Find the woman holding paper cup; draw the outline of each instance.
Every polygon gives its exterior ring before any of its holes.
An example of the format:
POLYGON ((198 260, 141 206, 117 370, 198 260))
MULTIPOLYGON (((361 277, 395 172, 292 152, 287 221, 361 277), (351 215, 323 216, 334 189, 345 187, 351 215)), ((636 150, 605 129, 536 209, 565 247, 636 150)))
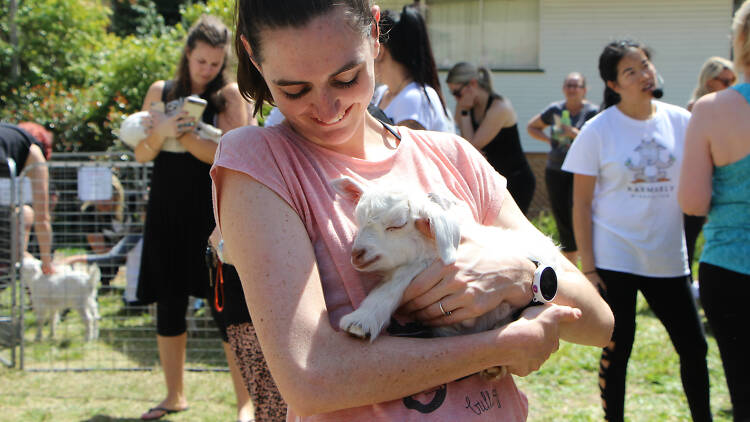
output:
POLYGON ((157 343, 167 388, 166 398, 140 417, 145 420, 159 419, 167 414, 187 409, 188 404, 183 390, 183 376, 186 351, 186 312, 189 296, 205 297, 208 289, 208 273, 204 257, 208 238, 214 226, 209 172, 217 145, 214 141, 201 136, 202 131, 194 131, 197 123, 186 108, 191 94, 201 98, 206 102, 200 121, 224 132, 247 124, 247 109, 236 83, 230 82, 227 66, 232 38, 230 31, 218 18, 203 15, 190 29, 174 80, 157 81, 152 84, 144 100, 143 110, 151 113, 143 120, 146 135, 135 147, 135 157, 140 162, 154 161, 147 211, 137 297, 144 304, 157 302, 157 343))

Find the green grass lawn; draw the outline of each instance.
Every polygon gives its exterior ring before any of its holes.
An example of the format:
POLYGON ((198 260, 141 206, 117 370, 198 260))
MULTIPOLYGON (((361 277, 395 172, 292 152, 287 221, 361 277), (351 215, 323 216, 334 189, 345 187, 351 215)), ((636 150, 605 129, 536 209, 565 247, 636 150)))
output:
MULTIPOLYGON (((135 421, 141 413, 162 399, 164 392, 161 370, 135 371, 24 371, 0 368, 0 421, 135 421)), ((691 419, 680 381, 678 358, 664 329, 649 309, 644 299, 639 295, 636 340, 628 370, 626 409, 626 418, 631 421, 684 421, 691 419)), ((530 405, 530 421, 602 421, 598 384, 599 348, 562 343, 559 351, 550 358, 539 371, 524 378, 516 378, 518 385, 528 396, 530 405)), ((100 299, 103 317, 101 340, 93 344, 83 344, 80 340, 83 330, 76 314, 71 312, 58 339, 33 342, 33 316, 29 315, 25 336, 27 340, 27 368, 46 364, 63 356, 76 365, 96 366, 95 363, 124 368, 157 365, 158 361, 151 351, 140 354, 130 348, 123 350, 123 337, 129 334, 128 328, 147 326, 152 323, 150 314, 144 313, 119 317, 118 295, 102 295, 100 299)), ((163 419, 173 421, 234 421, 234 396, 229 373, 214 371, 223 368, 224 355, 214 344, 188 356, 188 366, 209 371, 186 373, 185 384, 191 410, 163 419)), ((731 421, 731 407, 716 342, 707 332, 712 406, 715 421, 731 421)), ((548 233, 554 233, 554 221, 546 214, 534 221, 548 233)))

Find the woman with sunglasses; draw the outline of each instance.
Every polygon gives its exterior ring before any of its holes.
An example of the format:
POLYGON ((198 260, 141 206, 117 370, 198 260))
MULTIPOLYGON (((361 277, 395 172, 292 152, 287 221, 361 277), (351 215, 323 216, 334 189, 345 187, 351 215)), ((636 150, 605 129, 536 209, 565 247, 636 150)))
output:
POLYGON ((715 56, 710 58, 703 64, 698 77, 698 83, 686 108, 691 111, 694 104, 698 99, 707 94, 720 91, 734 85, 737 79, 737 75, 732 62, 722 57, 715 56))
POLYGON ((584 274, 598 287, 609 304, 615 317, 615 329, 609 344, 602 351, 599 373, 599 383, 606 421, 624 421, 626 374, 636 329, 636 298, 640 290, 655 315, 665 327, 679 357, 681 378, 693 421, 711 421, 708 372, 706 359, 707 345, 702 326, 689 286, 687 255, 683 237, 682 214, 677 199, 682 150, 690 114, 684 108, 654 100, 653 94, 656 84, 656 70, 650 59, 650 51, 641 43, 626 40, 612 42, 605 47, 599 58, 599 72, 605 86, 603 110, 582 128, 567 154, 562 169, 574 173, 574 230, 584 274))
POLYGON ((419 130, 428 130, 454 133, 455 128, 442 95, 436 67, 425 22, 417 9, 412 6, 404 6, 401 13, 385 10, 381 18, 381 35, 380 40, 382 47, 375 61, 375 79, 382 84, 375 89, 372 104, 381 109, 389 119, 396 124, 419 130))
POLYGON ((585 99, 587 91, 585 78, 580 72, 572 72, 565 77, 563 84, 563 92, 565 99, 551 103, 540 113, 532 117, 527 126, 527 131, 533 138, 549 143, 551 148, 548 157, 545 170, 545 181, 552 211, 556 224, 563 254, 573 263, 577 263, 577 248, 573 232, 572 210, 573 192, 573 174, 562 171, 561 167, 569 148, 585 122, 594 117, 598 112, 598 107, 585 99), (549 136, 544 132, 547 127, 551 128, 549 136), (565 113, 569 115, 567 123, 563 117, 565 113))
POLYGON ((483 153, 488 162, 502 175, 507 179, 507 188, 524 214, 528 211, 535 190, 535 177, 522 150, 517 125, 517 115, 509 100, 492 91, 490 72, 485 68, 475 66, 465 61, 455 65, 448 74, 446 82, 456 100, 455 113, 455 120, 462 136, 483 153))

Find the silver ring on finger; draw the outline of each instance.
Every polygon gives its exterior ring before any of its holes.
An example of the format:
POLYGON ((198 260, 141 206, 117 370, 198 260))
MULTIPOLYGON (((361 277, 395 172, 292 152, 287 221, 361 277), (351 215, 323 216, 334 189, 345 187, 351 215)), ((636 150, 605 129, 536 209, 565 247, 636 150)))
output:
POLYGON ((443 315, 444 316, 449 316, 453 313, 451 311, 447 311, 444 309, 441 301, 439 301, 438 304, 439 304, 439 308, 443 315))

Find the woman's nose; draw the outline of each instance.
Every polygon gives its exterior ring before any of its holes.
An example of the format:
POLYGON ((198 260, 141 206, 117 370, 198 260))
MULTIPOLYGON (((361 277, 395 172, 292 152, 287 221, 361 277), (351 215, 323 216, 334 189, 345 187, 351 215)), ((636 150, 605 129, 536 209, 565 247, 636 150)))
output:
POLYGON ((332 122, 336 120, 340 111, 340 101, 334 93, 329 90, 323 90, 316 105, 318 117, 318 119, 324 122, 332 122))

